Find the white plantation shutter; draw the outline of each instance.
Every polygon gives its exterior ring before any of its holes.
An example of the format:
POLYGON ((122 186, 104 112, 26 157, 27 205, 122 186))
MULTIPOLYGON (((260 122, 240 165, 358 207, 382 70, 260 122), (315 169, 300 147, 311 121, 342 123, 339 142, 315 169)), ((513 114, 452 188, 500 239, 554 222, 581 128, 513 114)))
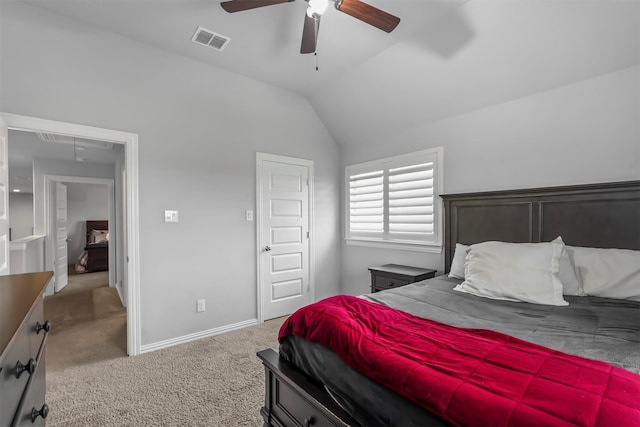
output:
POLYGON ((424 240, 434 233, 434 194, 433 163, 423 163, 389 170, 389 189, 388 193, 389 205, 389 234, 397 234, 399 238, 424 240))
POLYGON ((349 177, 349 190, 350 230, 358 232, 363 232, 382 233, 384 230, 384 202, 383 179, 383 170, 354 175, 349 177))
POLYGON ((439 193, 441 186, 443 148, 438 148, 346 167, 346 238, 364 241, 441 246, 440 206, 439 193))

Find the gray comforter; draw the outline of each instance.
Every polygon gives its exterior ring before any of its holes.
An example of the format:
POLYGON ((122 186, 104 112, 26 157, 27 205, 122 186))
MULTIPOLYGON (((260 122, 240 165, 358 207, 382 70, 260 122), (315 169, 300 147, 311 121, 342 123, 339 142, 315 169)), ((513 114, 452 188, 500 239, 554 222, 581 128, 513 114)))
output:
POLYGON ((592 297, 564 297, 570 305, 560 307, 517 302, 492 300, 454 291, 453 287, 461 281, 441 276, 436 278, 392 290, 365 295, 367 299, 406 311, 415 315, 428 318, 459 327, 478 328, 494 330, 567 353, 605 361, 636 373, 640 373, 640 303, 631 301, 592 297))
MULTIPOLYGON (((399 288, 362 296, 372 301, 400 309, 416 315, 460 327, 490 329, 568 353, 592 359, 602 360, 640 374, 640 302, 590 297, 565 297, 570 306, 559 307, 504 301, 492 300, 454 291, 453 287, 461 281, 442 276, 399 288)), ((288 337, 280 346, 281 354, 312 377, 322 382, 341 405, 365 426, 407 426, 444 425, 441 420, 436 419, 427 412, 351 369, 337 356, 321 346, 295 337, 288 337)))

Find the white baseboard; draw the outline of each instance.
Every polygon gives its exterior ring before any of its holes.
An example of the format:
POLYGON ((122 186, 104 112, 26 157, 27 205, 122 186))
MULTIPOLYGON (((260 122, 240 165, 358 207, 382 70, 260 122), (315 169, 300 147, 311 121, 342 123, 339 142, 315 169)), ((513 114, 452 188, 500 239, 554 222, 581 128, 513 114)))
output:
POLYGON ((199 332, 154 343, 140 346, 140 354, 158 350, 176 345, 181 344, 231 331, 258 324, 257 319, 251 319, 244 321, 199 332))
POLYGON ((127 307, 127 302, 125 298, 125 296, 122 289, 122 283, 120 280, 115 286, 115 287, 117 291, 123 307, 127 307))

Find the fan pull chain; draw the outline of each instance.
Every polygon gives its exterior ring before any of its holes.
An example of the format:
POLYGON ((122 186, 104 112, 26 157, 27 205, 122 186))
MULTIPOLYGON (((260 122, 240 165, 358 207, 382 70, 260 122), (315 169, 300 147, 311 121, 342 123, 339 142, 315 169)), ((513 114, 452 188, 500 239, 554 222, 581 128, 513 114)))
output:
POLYGON ((317 52, 314 52, 315 59, 316 65, 315 69, 316 69, 317 72, 319 70, 318 63, 317 52))

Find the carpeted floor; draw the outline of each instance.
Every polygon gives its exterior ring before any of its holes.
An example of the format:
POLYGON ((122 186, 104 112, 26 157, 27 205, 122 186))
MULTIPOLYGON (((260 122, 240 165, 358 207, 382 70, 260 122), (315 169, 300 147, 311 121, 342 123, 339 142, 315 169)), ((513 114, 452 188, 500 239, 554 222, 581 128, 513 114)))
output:
POLYGON ((116 289, 108 287, 108 271, 83 274, 74 274, 70 271, 68 285, 59 293, 46 297, 44 303, 45 317, 51 321, 52 329, 47 341, 47 371, 52 372, 70 366, 76 366, 126 356, 126 309, 122 306, 116 289))
POLYGON ((45 299, 45 311, 53 316, 52 323, 55 327, 47 341, 47 401, 51 411, 46 423, 48 427, 69 426, 262 426, 259 410, 264 400, 264 369, 254 353, 268 347, 277 348, 277 331, 285 318, 272 320, 259 325, 195 341, 135 357, 126 357, 125 312, 113 298, 115 290, 99 284, 92 288, 77 290, 70 286, 66 296, 62 293, 45 299))

